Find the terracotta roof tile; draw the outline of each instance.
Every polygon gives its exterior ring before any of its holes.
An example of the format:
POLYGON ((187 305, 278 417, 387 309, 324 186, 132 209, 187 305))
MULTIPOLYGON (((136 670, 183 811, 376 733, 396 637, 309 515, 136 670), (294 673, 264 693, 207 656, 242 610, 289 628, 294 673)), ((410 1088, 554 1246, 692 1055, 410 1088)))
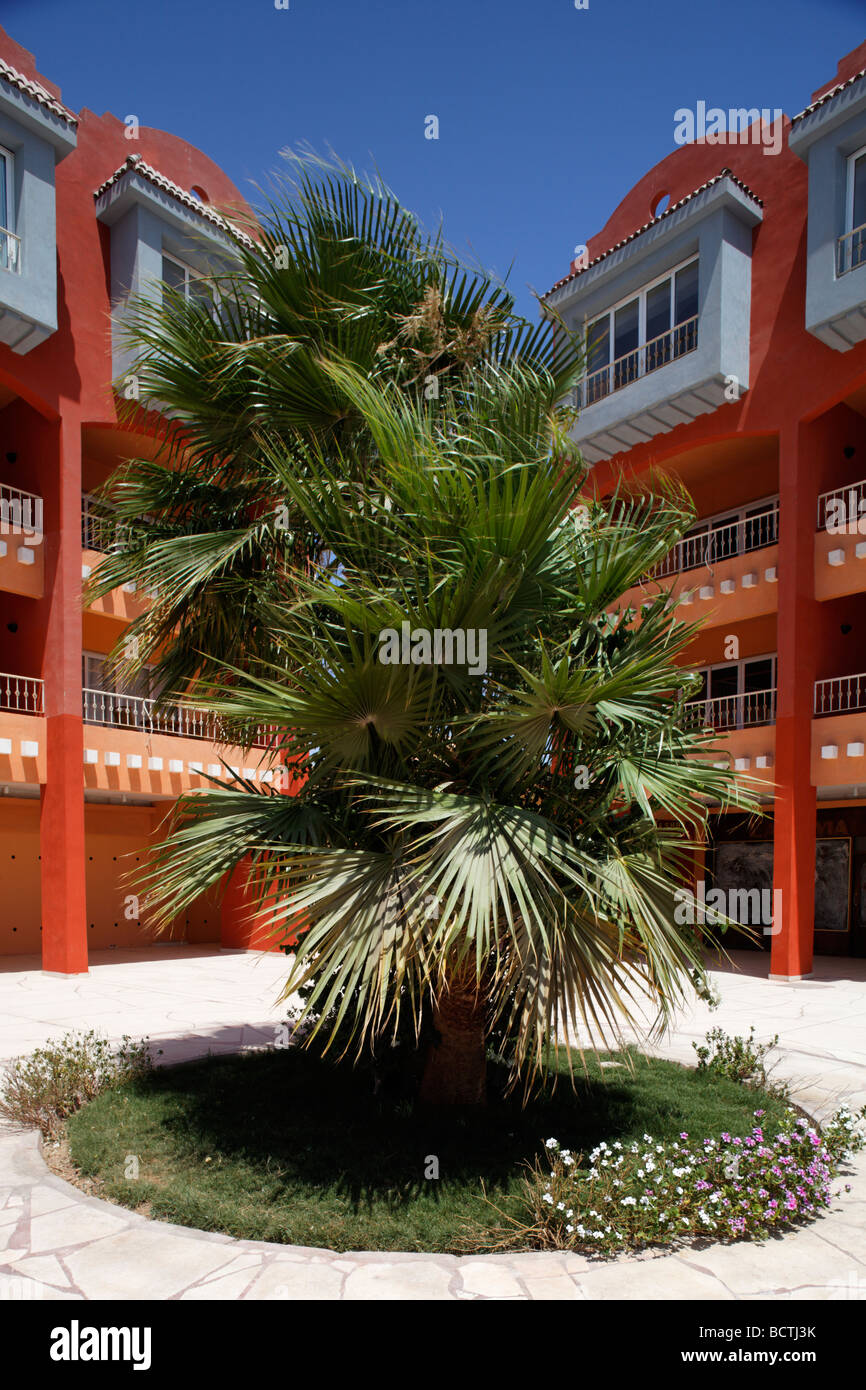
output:
POLYGON ((764 203, 753 191, 728 168, 724 168, 720 173, 714 176, 669 207, 665 211, 595 257, 586 265, 572 271, 553 285, 541 298, 546 298, 558 289, 635 239, 650 228, 656 225, 689 202, 699 194, 725 178, 729 179, 741 189, 753 202, 762 207, 764 203))
POLYGON ((44 88, 39 84, 26 76, 0 58, 0 77, 11 85, 30 96, 46 108, 72 126, 78 126, 78 118, 44 88))
POLYGON ((131 154, 122 165, 94 191, 94 199, 98 200, 101 195, 116 184, 127 174, 133 172, 180 202, 187 208, 209 221, 235 239, 248 246, 254 246, 253 240, 223 216, 208 205, 201 201, 146 163, 140 154, 131 154))

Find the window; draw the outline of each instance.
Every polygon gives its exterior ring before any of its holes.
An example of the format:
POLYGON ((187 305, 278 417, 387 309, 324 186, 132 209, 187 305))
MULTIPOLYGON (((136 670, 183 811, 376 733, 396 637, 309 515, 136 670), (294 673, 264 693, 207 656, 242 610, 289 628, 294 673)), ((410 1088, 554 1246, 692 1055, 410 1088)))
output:
POLYGON ((844 235, 840 238, 837 273, 842 274, 866 263, 866 147, 849 156, 848 163, 846 201, 846 213, 844 235))
POLYGON ((18 258, 19 244, 18 239, 14 234, 15 213, 14 208, 14 161, 12 153, 0 146, 0 268, 15 271, 18 267, 18 258))
POLYGON ((703 723, 721 730, 773 723, 775 716, 776 654, 728 662, 701 669, 702 684, 698 695, 692 703, 703 723))
POLYGON ((697 347, 698 263, 696 258, 653 282, 637 295, 611 309, 594 321, 587 330, 587 357, 586 404, 590 404, 697 347))
POLYGON ((214 304, 211 287, 201 275, 183 262, 163 252, 162 261, 162 279, 171 289, 181 291, 187 300, 196 299, 209 307, 213 312, 214 304))

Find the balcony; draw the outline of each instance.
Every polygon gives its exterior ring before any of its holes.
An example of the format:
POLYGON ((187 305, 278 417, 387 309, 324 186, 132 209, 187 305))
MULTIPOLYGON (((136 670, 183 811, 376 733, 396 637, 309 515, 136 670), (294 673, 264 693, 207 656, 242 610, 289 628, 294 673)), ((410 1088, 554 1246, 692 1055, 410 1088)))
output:
MULTIPOLYGON (((752 233, 763 217, 760 201, 726 169, 623 241, 606 250, 551 291, 545 301, 575 333, 588 332, 592 369, 579 387, 574 403, 580 413, 570 432, 587 461, 592 464, 626 451, 724 404, 727 399, 739 399, 749 386, 752 233), (610 315, 612 331, 601 347, 593 331, 610 315), (663 286, 671 281, 671 298, 666 306, 663 286), (597 361, 600 350, 612 360, 597 361), (692 284, 679 279, 690 271, 692 284)), ((634 205, 636 227, 645 220, 644 208, 634 205)))
POLYGON ((866 338, 866 227, 862 215, 863 179, 866 173, 860 158, 866 148, 866 76, 841 84, 792 120, 788 146, 808 165, 808 220, 805 325, 807 330, 833 349, 843 352, 866 338))
POLYGON ((717 526, 711 522, 703 523, 703 529, 687 536, 677 543, 665 560, 652 570, 649 578, 658 579, 704 567, 709 568, 731 558, 775 545, 778 541, 779 505, 778 499, 774 499, 762 510, 750 510, 750 514, 728 524, 717 526))
POLYGON ((612 363, 590 374, 577 387, 574 394, 575 408, 582 409, 603 399, 613 392, 621 390, 640 378, 697 349, 698 343, 698 315, 658 336, 633 352, 625 354, 612 363))
POLYGON ((815 596, 820 600, 828 600, 866 590, 866 479, 824 492, 818 499, 815 544, 815 596))
POLYGON ((10 673, 0 673, 0 784, 38 785, 45 780, 45 755, 43 685, 42 679, 10 673))
POLYGON ((812 782, 817 787, 834 787, 838 795, 843 788, 847 795, 863 796, 866 788, 866 672, 816 681, 814 689, 814 716, 812 728, 812 782))
POLYGON ((43 501, 41 497, 6 484, 0 484, 0 589, 29 597, 41 597, 43 592, 43 501))
MULTIPOLYGON (((95 689, 84 688, 82 692, 83 718, 86 724, 105 725, 113 728, 138 730, 148 735, 163 734, 184 738, 203 739, 215 744, 225 742, 224 730, 217 716, 207 711, 181 705, 160 707, 150 698, 95 689)), ((272 735, 265 729, 258 731, 254 747, 268 748, 272 735)))
POLYGON ((9 673, 0 673, 0 710, 39 716, 44 715, 43 700, 43 681, 38 678, 27 677, 9 673))
POLYGON ((77 119, 51 93, 6 63, 0 61, 0 174, 5 192, 0 233, 0 341, 17 354, 26 354, 58 330, 56 213, 55 208, 55 167, 76 145, 77 119))
POLYGON ((776 612, 778 605, 777 577, 779 522, 778 497, 732 510, 716 518, 705 519, 671 549, 669 554, 624 595, 618 607, 638 610, 658 592, 664 592, 688 605, 697 604, 701 619, 709 626, 719 623, 744 621, 776 612), (726 521, 733 510, 739 513, 734 521, 726 521))
POLYGON ((690 701, 685 705, 687 727, 712 729, 717 732, 723 733, 775 723, 776 711, 776 688, 727 696, 690 701))

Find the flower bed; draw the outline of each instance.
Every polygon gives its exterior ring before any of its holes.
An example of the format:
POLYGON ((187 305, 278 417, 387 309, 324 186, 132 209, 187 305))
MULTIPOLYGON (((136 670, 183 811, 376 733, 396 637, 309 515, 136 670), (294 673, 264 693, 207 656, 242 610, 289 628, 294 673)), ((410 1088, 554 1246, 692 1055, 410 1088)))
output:
POLYGON ((693 1139, 684 1131, 676 1141, 657 1142, 647 1133, 641 1143, 600 1143, 589 1155, 589 1169, 554 1137, 545 1141, 549 1166, 536 1162, 527 1186, 528 1221, 520 1224, 519 1240, 547 1248, 589 1250, 608 1253, 702 1237, 729 1240, 762 1238, 779 1229, 810 1221, 832 1203, 832 1185, 845 1161, 866 1144, 863 1128, 866 1108, 855 1114, 844 1105, 821 1130, 791 1107, 774 1134, 767 1134, 761 1122, 765 1112, 757 1109, 751 1134, 741 1137, 725 1132, 718 1138, 693 1139))

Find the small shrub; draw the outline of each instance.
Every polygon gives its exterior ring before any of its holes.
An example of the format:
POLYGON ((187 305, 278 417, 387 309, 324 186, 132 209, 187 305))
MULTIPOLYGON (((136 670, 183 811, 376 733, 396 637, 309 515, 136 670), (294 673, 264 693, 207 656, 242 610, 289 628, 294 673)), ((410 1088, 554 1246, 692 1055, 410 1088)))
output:
POLYGON ((7 1067, 0 1092, 0 1114, 17 1125, 39 1129, 46 1138, 56 1137, 66 1118, 105 1088, 118 1086, 150 1069, 153 1064, 147 1039, 136 1044, 126 1035, 116 1048, 105 1038, 91 1030, 84 1033, 72 1031, 36 1050, 28 1056, 17 1058, 7 1067))
POLYGON ((783 1097, 788 1095, 787 1083, 770 1079, 765 1062, 766 1057, 778 1045, 778 1033, 767 1043, 758 1043, 755 1038, 755 1029, 753 1024, 748 1037, 730 1036, 719 1026, 707 1032, 704 1044, 692 1043, 698 1059, 698 1070, 724 1076, 738 1083, 783 1097))
POLYGON ((589 1168, 554 1138, 546 1140, 547 1160, 537 1160, 526 1181, 524 1219, 509 1218, 510 1230, 499 1230, 500 1246, 532 1244, 537 1248, 582 1250, 606 1254, 700 1237, 729 1240, 761 1238, 779 1229, 810 1221, 832 1202, 831 1185, 843 1161, 866 1146, 866 1106, 855 1114, 844 1105, 820 1131, 790 1107, 776 1136, 768 1137, 761 1126, 762 1109, 754 1112, 756 1122, 748 1138, 723 1133, 719 1139, 691 1140, 685 1132, 677 1142, 657 1143, 646 1133, 641 1144, 600 1143, 589 1155, 589 1168))

